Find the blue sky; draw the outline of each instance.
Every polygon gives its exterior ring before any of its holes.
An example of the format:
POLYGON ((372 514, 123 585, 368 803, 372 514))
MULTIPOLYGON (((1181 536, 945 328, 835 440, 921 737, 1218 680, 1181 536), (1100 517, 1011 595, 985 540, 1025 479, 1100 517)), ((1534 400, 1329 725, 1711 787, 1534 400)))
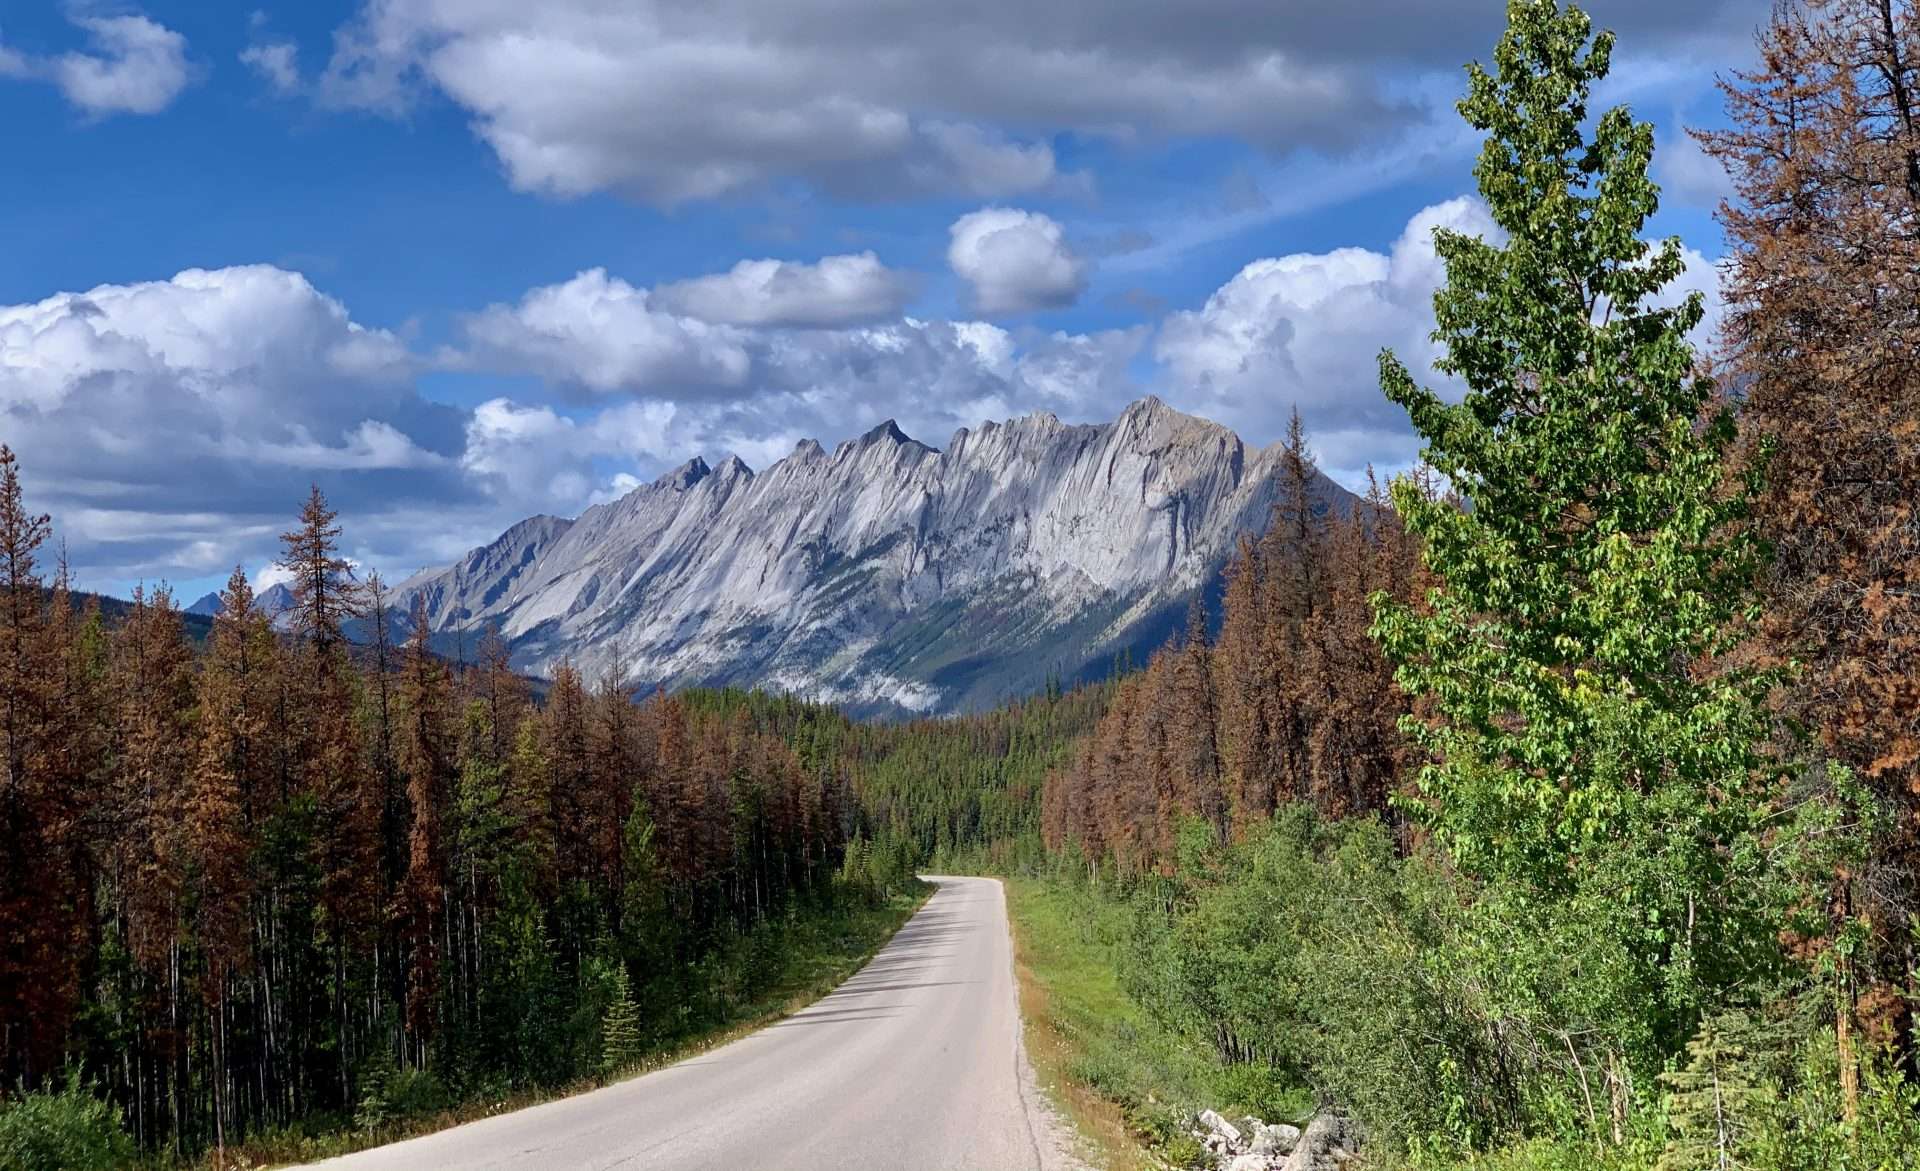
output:
MULTIPOLYGON (((998 0, 947 10, 901 0, 369 0, 270 7, 197 3, 6 5, 0 12, 0 101, 14 162, 0 179, 9 249, 0 271, 0 439, 19 450, 34 506, 53 513, 83 584, 117 591, 164 579, 191 597, 240 564, 259 573, 310 482, 339 504, 352 554, 394 576, 447 560, 530 512, 574 513, 695 455, 767 465, 805 436, 836 443, 889 417, 936 447, 957 427, 1038 409, 1097 422, 1146 392, 1268 444, 1298 404, 1335 476, 1406 465, 1416 445, 1371 381, 1381 345, 1423 356, 1433 226, 1484 227, 1469 175, 1476 144, 1451 111, 1465 59, 1487 56, 1502 19, 1494 0, 1353 0, 1339 7, 1250 0, 1056 0, 1044 7, 998 0)), ((1657 124, 1668 204, 1656 226, 1698 253, 1689 286, 1711 289, 1720 178, 1678 133, 1718 119, 1713 75, 1743 64, 1764 0, 1596 0, 1589 10, 1622 38, 1607 94, 1657 124)))

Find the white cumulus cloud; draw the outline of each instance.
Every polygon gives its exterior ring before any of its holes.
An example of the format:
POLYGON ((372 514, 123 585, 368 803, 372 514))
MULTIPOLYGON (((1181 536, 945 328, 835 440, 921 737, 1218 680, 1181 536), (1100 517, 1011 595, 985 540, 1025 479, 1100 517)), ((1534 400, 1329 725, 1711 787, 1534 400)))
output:
POLYGON ((610 275, 603 269, 591 269, 563 282, 530 290, 517 305, 494 305, 467 320, 468 351, 456 361, 529 374, 598 394, 625 392, 669 396, 688 393, 737 394, 745 389, 751 364, 744 337, 730 326, 716 325, 654 306, 651 292, 610 275))
POLYGON ((1445 276, 1431 241, 1435 227, 1491 237, 1497 231, 1480 201, 1462 198, 1424 209, 1413 217, 1389 252, 1350 248, 1261 259, 1247 265, 1196 310, 1173 313, 1162 324, 1153 350, 1168 374, 1169 400, 1258 436, 1278 436, 1288 414, 1297 406, 1312 430, 1329 470, 1350 478, 1370 460, 1389 465, 1407 462, 1417 448, 1402 412, 1380 394, 1374 357, 1389 346, 1416 372, 1429 371, 1438 353, 1429 336, 1433 329, 1432 294, 1445 276))
POLYGON ((950 226, 949 262, 955 273, 969 284, 976 309, 987 314, 1012 313, 1071 305, 1085 289, 1087 280, 1086 265, 1066 243, 1061 225, 1047 215, 1013 208, 988 207, 961 217, 950 226))
POLYGON ((106 286, 0 308, 0 433, 22 454, 31 486, 72 539, 78 564, 111 565, 116 573, 189 577, 256 560, 313 480, 325 480, 345 508, 405 506, 423 514, 450 497, 450 459, 458 453, 459 414, 420 399, 412 385, 415 362, 395 335, 354 322, 345 307, 294 273, 267 266, 183 271, 169 280, 106 286))
POLYGON ((178 33, 139 14, 105 17, 81 17, 75 22, 87 32, 95 53, 67 53, 54 62, 54 78, 69 102, 93 114, 129 113, 154 114, 168 107, 192 79, 186 57, 186 39, 178 33))
POLYGON ((138 12, 98 16, 76 8, 68 19, 84 34, 88 49, 38 57, 0 44, 0 76, 23 80, 39 80, 56 86, 71 105, 92 117, 126 114, 152 115, 169 107, 195 78, 187 53, 186 37, 138 12))

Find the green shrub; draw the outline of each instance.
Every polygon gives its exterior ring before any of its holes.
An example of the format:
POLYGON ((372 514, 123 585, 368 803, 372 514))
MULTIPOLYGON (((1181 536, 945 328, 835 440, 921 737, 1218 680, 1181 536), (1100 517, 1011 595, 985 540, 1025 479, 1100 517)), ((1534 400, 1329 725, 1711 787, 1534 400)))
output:
POLYGON ((415 1117, 445 1109, 453 1102, 446 1086, 434 1072, 424 1069, 407 1069, 394 1074, 388 1083, 387 1098, 392 1113, 397 1117, 415 1117))
POLYGON ((34 1093, 0 1105, 0 1167, 8 1171, 97 1171, 115 1167, 133 1159, 133 1144, 123 1128, 118 1109, 88 1092, 75 1076, 62 1091, 34 1093))

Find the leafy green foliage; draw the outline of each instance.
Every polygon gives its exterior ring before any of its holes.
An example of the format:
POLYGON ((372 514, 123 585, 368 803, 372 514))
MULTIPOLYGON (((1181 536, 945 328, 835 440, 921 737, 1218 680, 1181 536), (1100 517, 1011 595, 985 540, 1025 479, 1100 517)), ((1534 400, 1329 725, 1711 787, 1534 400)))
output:
POLYGON ((121 1125, 118 1109, 92 1095, 76 1076, 70 1076, 63 1089, 34 1093, 0 1104, 0 1166, 12 1171, 108 1171, 132 1159, 134 1144, 121 1125))
POLYGON ((1619 1139, 1627 1111, 1646 1106, 1652 1077, 1726 991, 1777 966, 1766 843, 1784 770, 1764 749, 1773 731, 1766 703, 1775 675, 1728 664, 1750 617, 1759 550, 1743 527, 1748 488, 1727 486, 1724 457, 1735 433, 1730 412, 1712 407, 1713 383, 1697 374, 1687 335, 1704 315, 1700 296, 1661 306, 1657 298, 1684 268, 1678 240, 1650 247, 1641 235, 1656 206, 1652 128, 1616 107, 1589 123, 1588 94, 1608 73, 1613 38, 1555 0, 1513 0, 1492 73, 1474 65, 1461 113, 1488 136, 1475 175, 1504 241, 1437 233, 1448 284, 1435 297, 1442 370, 1467 388, 1457 404, 1419 386, 1391 353, 1381 357, 1382 385, 1427 441, 1423 458, 1465 498, 1465 507, 1400 484, 1394 500, 1440 583, 1418 607, 1378 597, 1375 629, 1405 691, 1428 702, 1433 718, 1406 722, 1429 756, 1413 806, 1462 870, 1483 882, 1471 946, 1488 957, 1493 1011, 1535 1032, 1537 1045, 1570 1051, 1588 1124, 1619 1139))

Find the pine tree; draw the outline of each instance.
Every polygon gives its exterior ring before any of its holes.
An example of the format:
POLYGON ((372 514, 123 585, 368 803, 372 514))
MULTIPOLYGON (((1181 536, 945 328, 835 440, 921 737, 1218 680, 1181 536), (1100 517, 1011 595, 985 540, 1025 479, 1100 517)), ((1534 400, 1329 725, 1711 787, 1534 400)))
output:
POLYGON ((263 732, 261 715, 256 708, 256 615, 244 572, 237 568, 229 582, 195 686, 199 743, 181 814, 190 830, 185 844, 192 889, 188 900, 195 910, 194 934, 208 962, 206 994, 211 1005, 224 996, 227 977, 244 965, 248 945, 250 880, 247 869, 246 780, 257 767, 256 757, 263 732))
POLYGON ((261 621, 244 571, 237 566, 222 594, 222 605, 195 686, 199 747, 180 813, 185 822, 186 904, 191 910, 189 933, 202 955, 201 998, 210 1016, 212 1110, 216 1148, 223 1148, 234 1119, 225 1016, 236 976, 244 972, 250 960, 252 875, 249 865, 248 785, 263 758, 259 668, 261 621))
POLYGON ((142 587, 134 590, 132 611, 115 637, 115 686, 118 715, 113 856, 117 890, 123 905, 131 948, 138 961, 153 970, 170 961, 177 939, 188 849, 185 811, 194 764, 192 651, 169 591, 161 586, 149 595, 142 587))
POLYGON ((555 861, 560 882, 565 886, 590 879, 597 855, 594 849, 592 811, 594 794, 591 769, 589 698, 578 670, 566 662, 556 668, 543 715, 543 748, 548 765, 555 834, 555 861))
POLYGON ((283 553, 277 565, 293 576, 291 589, 295 600, 291 615, 295 632, 316 651, 316 662, 324 667, 330 664, 330 653, 344 641, 344 624, 355 612, 358 603, 349 561, 337 554, 341 531, 336 515, 316 484, 302 510, 299 527, 282 534, 283 553))
MULTIPOLYGON (((1316 491, 1317 467, 1297 406, 1291 413, 1282 446, 1280 482, 1272 522, 1262 539, 1270 570, 1268 577, 1274 621, 1294 627, 1313 616, 1319 603, 1318 574, 1328 524, 1316 491)), ((1291 645, 1283 644, 1283 650, 1292 651, 1291 645)))
POLYGON ((395 661, 391 627, 392 613, 389 586, 377 571, 370 571, 357 593, 360 608, 358 614, 370 654, 365 673, 367 717, 372 723, 368 757, 380 794, 380 898, 394 898, 408 868, 408 799, 395 749, 393 678, 395 661))
MULTIPOLYGON (((285 778, 292 783, 288 808, 298 815, 287 836, 298 839, 299 863, 292 858, 293 840, 279 862, 291 881, 309 864, 317 871, 318 895, 315 947, 325 946, 331 975, 323 984, 324 1005, 309 1003, 301 1008, 324 1016, 333 1035, 332 1068, 324 1074, 332 1101, 352 1098, 354 1073, 369 1045, 385 1046, 371 1021, 385 1006, 357 995, 356 982, 374 980, 374 957, 391 909, 383 889, 382 794, 356 708, 357 681, 344 637, 344 623, 354 612, 357 599, 349 562, 337 552, 341 529, 317 486, 303 507, 300 526, 283 534, 280 566, 291 574, 295 605, 290 612, 296 643, 281 692, 286 740, 285 778)), ((297 904, 288 911, 304 917, 311 909, 297 904)))
POLYGON ((640 753, 631 687, 623 680, 623 667, 617 657, 591 697, 588 737, 591 822, 597 831, 590 847, 593 872, 611 899, 616 899, 624 886, 622 859, 622 839, 637 786, 642 784, 640 753))
POLYGON ((1910 1003, 1920 959, 1920 607, 1920 246, 1913 228, 1920 206, 1920 13, 1912 0, 1817 0, 1778 8, 1760 37, 1759 66, 1723 82, 1731 128, 1700 135, 1708 152, 1727 167, 1738 194, 1721 211, 1730 247, 1726 294, 1729 359, 1744 389, 1743 428, 1768 477, 1755 517, 1775 553, 1766 581, 1761 644, 1772 657, 1805 665, 1786 698, 1792 713, 1818 731, 1825 751, 1867 781, 1893 822, 1875 843, 1871 882, 1854 875, 1836 902, 1855 902, 1883 929, 1862 974, 1866 997, 1883 1006, 1874 1025, 1915 1033, 1910 1003))
POLYGON ((29 783, 27 769, 33 731, 42 715, 41 683, 32 660, 36 634, 43 621, 42 580, 36 570, 36 553, 51 534, 50 517, 30 514, 25 507, 17 458, 10 448, 0 444, 0 768, 0 785, 8 793, 23 792, 29 783))
POLYGON ((1218 692, 1219 748, 1230 819, 1235 827, 1245 827, 1271 812, 1275 799, 1271 734, 1275 696, 1273 692, 1274 663, 1270 655, 1266 609, 1265 557, 1252 541, 1243 539, 1226 571, 1222 626, 1218 640, 1214 677, 1218 692))
POLYGON ((58 825, 50 820, 50 779, 42 774, 53 679, 43 652, 46 617, 36 555, 51 533, 50 518, 27 512, 15 454, 0 444, 0 1078, 31 1083, 52 1071, 72 992, 64 916, 59 915, 60 897, 72 876, 66 864, 58 825))
POLYGON ((478 697, 485 706, 489 736, 488 745, 491 761, 504 762, 514 743, 516 733, 528 703, 526 683, 512 670, 509 651, 496 625, 489 625, 479 645, 480 670, 475 681, 478 697))
POLYGON ((1173 669, 1174 766, 1178 773, 1177 787, 1183 812, 1207 821, 1223 841, 1228 834, 1228 804, 1221 786, 1217 708, 1213 670, 1214 653, 1208 639, 1206 610, 1203 599, 1197 595, 1190 601, 1184 635, 1173 669))
POLYGON ((409 811, 408 860, 400 895, 408 958, 405 1022, 420 1056, 433 1029, 435 1006, 440 987, 442 906, 446 891, 444 819, 456 769, 446 670, 430 650, 430 632, 423 598, 417 593, 412 602, 412 633, 406 648, 402 687, 405 712, 397 759, 407 778, 407 803, 409 811))

